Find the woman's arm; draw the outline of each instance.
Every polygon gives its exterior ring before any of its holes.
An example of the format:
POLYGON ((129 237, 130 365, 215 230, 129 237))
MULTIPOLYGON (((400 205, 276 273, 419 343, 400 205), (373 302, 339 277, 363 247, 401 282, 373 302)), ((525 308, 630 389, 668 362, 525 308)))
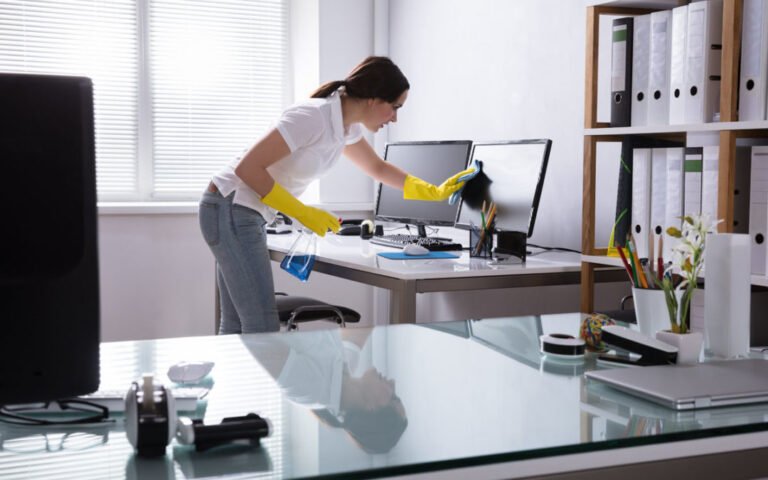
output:
POLYGON ((246 152, 235 169, 235 174, 247 185, 262 197, 270 193, 274 185, 275 181, 267 171, 266 168, 289 155, 291 150, 277 129, 272 129, 246 152))
POLYGON ((406 179, 407 173, 395 166, 385 161, 379 157, 367 141, 364 138, 359 141, 351 145, 346 146, 343 153, 359 168, 368 175, 378 181, 388 186, 402 190, 406 179))

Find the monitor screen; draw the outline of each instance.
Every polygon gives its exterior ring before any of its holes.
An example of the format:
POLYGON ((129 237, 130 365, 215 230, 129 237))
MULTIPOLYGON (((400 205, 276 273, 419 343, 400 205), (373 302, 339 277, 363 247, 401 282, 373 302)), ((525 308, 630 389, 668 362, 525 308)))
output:
MULTIPOLYGON (((471 147, 471 141, 433 141, 429 142, 400 142, 387 144, 384 159, 409 174, 438 186, 448 178, 465 169, 471 147)), ((459 202, 451 206, 447 201, 439 202, 412 200, 404 200, 402 191, 382 184, 379 188, 375 216, 376 220, 390 221, 416 225, 429 225, 454 226, 459 202)))
MULTIPOLYGON (((496 230, 525 232, 529 238, 533 233, 535 220, 546 171, 552 140, 544 139, 499 142, 475 143, 472 150, 471 161, 478 160, 483 161, 483 171, 491 182, 489 186, 487 211, 490 209, 490 200, 498 206, 495 221, 496 230)), ((461 202, 456 223, 457 227, 466 229, 482 223, 480 209, 470 208, 465 202, 461 202)))
POLYGON ((76 77, 0 73, 0 175, 5 181, 0 193, 0 215, 4 224, 4 233, 0 238, 0 404, 45 401, 64 398, 92 392, 98 388, 100 327, 97 246, 93 93, 91 79, 76 77))

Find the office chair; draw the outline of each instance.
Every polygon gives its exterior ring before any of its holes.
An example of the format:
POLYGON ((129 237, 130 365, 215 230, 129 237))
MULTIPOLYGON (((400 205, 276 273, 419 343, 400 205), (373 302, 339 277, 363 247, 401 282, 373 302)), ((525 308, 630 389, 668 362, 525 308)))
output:
MULTIPOLYGON (((361 315, 356 311, 347 307, 331 304, 309 297, 291 295, 281 292, 276 292, 275 297, 280 325, 290 331, 298 329, 298 324, 313 321, 329 321, 336 322, 340 327, 345 328, 347 323, 358 323, 361 315)), ((220 305, 218 284, 214 281, 215 289, 215 334, 219 332, 221 309, 220 305)))
POLYGON ((631 309, 626 309, 626 304, 628 300, 631 300, 634 305, 633 297, 631 295, 627 295, 622 298, 620 302, 620 308, 621 309, 617 310, 600 311, 596 313, 601 313, 606 315, 613 319, 628 323, 636 323, 636 320, 634 307, 631 309))
POLYGON ((329 321, 337 323, 340 327, 345 328, 347 323, 357 323, 360 319, 360 314, 354 310, 347 307, 329 304, 313 298, 293 295, 288 295, 282 292, 276 292, 275 297, 279 317, 281 325, 286 327, 287 331, 297 330, 299 323, 322 320, 323 321, 329 321))

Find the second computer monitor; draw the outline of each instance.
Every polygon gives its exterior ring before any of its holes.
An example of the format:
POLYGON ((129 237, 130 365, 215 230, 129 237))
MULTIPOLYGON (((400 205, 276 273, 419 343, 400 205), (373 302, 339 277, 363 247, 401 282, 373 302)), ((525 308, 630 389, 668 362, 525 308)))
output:
MULTIPOLYGON (((384 157, 386 161, 400 168, 409 174, 433 184, 439 185, 448 178, 465 169, 471 148, 471 141, 421 141, 419 142, 400 142, 387 144, 384 157)), ((438 202, 403 199, 403 191, 382 184, 379 189, 377 200, 375 216, 377 220, 389 221, 415 225, 453 226, 457 215, 458 203, 451 205, 446 201, 438 202)))
MULTIPOLYGON (((552 142, 548 139, 536 139, 502 142, 493 142, 475 143, 472 151, 471 160, 482 160, 483 170, 491 182, 488 193, 491 200, 497 204, 497 215, 494 222, 498 230, 524 232, 528 238, 532 235, 552 142)), ((471 209, 462 201, 456 223, 458 228, 468 228, 481 225, 483 217, 479 209, 471 209)), ((486 210, 490 210, 490 205, 486 205, 486 210)))

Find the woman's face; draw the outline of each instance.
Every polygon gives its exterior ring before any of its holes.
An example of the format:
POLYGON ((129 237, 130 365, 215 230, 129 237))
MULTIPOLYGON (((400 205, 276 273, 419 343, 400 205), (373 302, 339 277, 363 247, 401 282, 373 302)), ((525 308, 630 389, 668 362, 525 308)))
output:
POLYGON ((377 98, 368 100, 368 113, 363 123, 368 130, 375 133, 388 123, 397 121, 397 112, 404 104, 408 95, 408 90, 405 90, 395 102, 389 102, 377 98))
POLYGON ((379 409, 389 404, 395 396, 395 390, 394 381, 383 376, 379 371, 374 368, 370 368, 360 377, 360 381, 363 385, 363 409, 370 411, 379 409))

